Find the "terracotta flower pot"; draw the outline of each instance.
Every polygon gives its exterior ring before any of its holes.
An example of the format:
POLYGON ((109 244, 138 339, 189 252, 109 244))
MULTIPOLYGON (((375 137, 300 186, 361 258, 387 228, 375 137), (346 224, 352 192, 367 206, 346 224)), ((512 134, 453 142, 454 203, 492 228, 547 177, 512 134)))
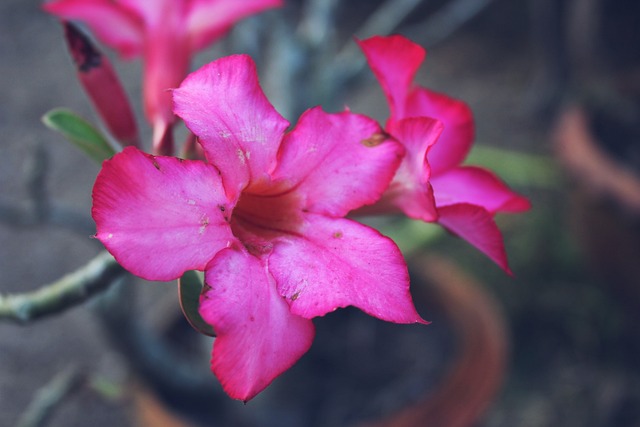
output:
MULTIPOLYGON (((415 398, 414 403, 386 416, 379 420, 357 425, 363 427, 469 427, 475 424, 491 404, 502 383, 505 372, 507 353, 507 341, 504 320, 498 305, 488 293, 484 291, 482 285, 466 275, 454 264, 442 258, 431 256, 421 256, 410 261, 414 275, 414 297, 418 305, 425 301, 442 313, 454 334, 455 354, 437 385, 424 394, 415 398)), ((163 405, 149 388, 135 387, 134 392, 137 424, 143 427, 199 427, 174 410, 163 405)), ((255 425, 245 420, 243 425, 255 425)), ((240 407, 239 418, 243 414, 240 407)), ((427 384, 431 379, 425 378, 427 384)))
POLYGON ((559 120, 554 135, 554 141, 559 160, 564 167, 571 183, 571 223, 575 230, 578 240, 589 259, 591 267, 599 274, 606 286, 618 294, 636 314, 640 304, 640 174, 623 161, 616 158, 604 148, 608 142, 600 140, 594 133, 589 114, 582 107, 572 107, 564 111, 559 120))
POLYGON ((423 256, 412 263, 416 268, 415 274, 421 283, 416 292, 416 298, 428 298, 442 309, 456 335, 457 352, 455 361, 436 389, 424 396, 415 404, 391 415, 385 420, 370 425, 370 427, 469 427, 475 425, 492 403, 503 382, 506 369, 508 344, 505 322, 498 304, 479 282, 468 276, 457 266, 443 258, 433 256, 427 257, 423 256))

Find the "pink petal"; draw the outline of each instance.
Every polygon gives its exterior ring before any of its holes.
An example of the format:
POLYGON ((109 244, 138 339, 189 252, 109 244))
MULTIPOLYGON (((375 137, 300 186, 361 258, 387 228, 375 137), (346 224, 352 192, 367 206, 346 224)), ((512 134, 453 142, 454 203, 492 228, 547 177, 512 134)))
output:
MULTIPOLYGON (((189 71, 191 56, 191 52, 188 48, 188 38, 178 30, 169 32, 165 27, 150 33, 148 42, 145 47, 144 54, 144 101, 145 113, 148 119, 153 125, 161 127, 175 123, 175 118, 173 111, 173 96, 171 90, 177 88, 189 71)), ((155 138, 154 144, 157 152, 159 138, 155 138)))
POLYGON ((194 269, 203 270, 209 260, 233 238, 227 218, 232 208, 225 196, 219 176, 214 167, 202 161, 185 161, 175 158, 150 156, 132 147, 127 147, 123 151, 104 163, 94 186, 92 215, 97 225, 97 237, 107 248, 121 265, 133 273, 148 280, 171 280, 181 276, 184 271, 194 269))
POLYGON ((217 335, 214 343, 211 367, 226 392, 233 398, 248 401, 270 384, 276 377, 288 369, 310 348, 315 332, 311 321, 290 313, 288 305, 277 292, 274 281, 265 263, 244 251, 233 247, 220 251, 207 268, 205 280, 207 284, 200 300, 200 313, 204 320, 212 325, 217 335))
POLYGON ((292 313, 307 318, 322 316, 339 308, 352 305, 379 319, 399 323, 424 323, 416 311, 409 291, 409 279, 405 262, 395 243, 371 228, 347 219, 332 219, 309 213, 305 218, 305 223, 297 235, 284 236, 274 242, 274 247, 269 259, 269 268, 276 281, 279 293, 289 301, 292 313))
POLYGON ((241 19, 269 8, 282 6, 284 0, 229 0, 225 1, 215 0, 194 0, 186 23, 187 30, 191 38, 191 49, 195 51, 203 49, 216 39, 223 35, 234 24, 241 19))
POLYGON ((128 58, 137 55, 142 51, 144 43, 144 31, 143 24, 136 14, 112 1, 106 0, 60 0, 43 4, 44 10, 66 20, 76 20, 84 22, 95 34, 98 39, 115 49, 123 56, 128 58))
POLYGON ((404 152, 401 146, 384 135, 376 122, 364 116, 346 112, 335 114, 324 113, 319 107, 307 111, 301 117, 295 129, 286 136, 281 147, 278 166, 273 175, 274 181, 286 181, 289 188, 295 187, 296 194, 306 197, 302 209, 317 213, 322 213, 333 216, 343 216, 351 210, 378 200, 390 182, 400 162, 404 152))
POLYGON ((186 14, 187 1, 181 0, 114 0, 121 5, 121 7, 133 11, 144 23, 147 28, 156 27, 162 25, 164 19, 170 18, 173 14, 178 19, 184 22, 186 14))
POLYGON ((486 255, 510 275, 511 273, 508 264, 507 257, 502 235, 490 213, 482 207, 469 204, 461 203, 440 208, 438 210, 440 216, 438 222, 451 232, 462 238, 486 255))
POLYGON ((124 145, 139 146, 139 137, 134 114, 126 94, 115 71, 112 66, 107 56, 102 54, 84 34, 74 24, 65 23, 64 27, 67 44, 77 69, 77 75, 79 80, 105 125, 118 142, 124 145))
POLYGON ((390 105, 391 113, 390 122, 407 117, 405 106, 410 87, 416 72, 425 58, 426 52, 421 46, 400 35, 393 35, 387 37, 377 36, 361 41, 357 41, 363 51, 372 70, 378 79, 390 105))
POLYGON ((416 88, 408 98, 406 109, 407 116, 426 116, 440 120, 444 125, 444 130, 438 142, 429 153, 429 162, 431 166, 433 176, 459 165, 466 157, 473 143, 475 130, 472 110, 465 103, 447 96, 424 88, 416 88))
POLYGON ((417 117, 402 120, 394 124, 392 134, 402 143, 406 150, 406 154, 394 178, 381 202, 394 206, 411 218, 427 221, 434 221, 437 217, 433 191, 429 182, 430 170, 427 160, 427 153, 438 139, 443 129, 442 122, 426 117, 417 117))
POLYGON ((259 85, 255 64, 248 55, 234 55, 217 60, 203 67, 186 78, 178 90, 174 90, 174 112, 185 121, 188 128, 197 136, 205 151, 208 160, 221 171, 225 188, 230 199, 235 198, 250 183, 266 179, 275 166, 276 156, 283 134, 289 124, 270 104, 259 85))
POLYGON ((530 201, 514 192, 494 174, 490 171, 478 167, 466 166, 455 168, 437 176, 433 176, 431 180, 437 200, 438 207, 460 203, 468 203, 482 207, 492 214, 499 212, 521 212, 530 209, 530 201))

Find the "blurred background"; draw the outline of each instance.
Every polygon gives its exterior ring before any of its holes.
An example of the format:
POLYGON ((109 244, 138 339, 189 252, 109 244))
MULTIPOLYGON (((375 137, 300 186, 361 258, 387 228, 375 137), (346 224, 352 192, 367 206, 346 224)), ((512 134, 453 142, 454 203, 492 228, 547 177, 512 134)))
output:
MULTIPOLYGON (((287 1, 287 8, 244 21, 224 40, 198 56, 195 67, 228 53, 246 51, 256 56, 267 95, 292 123, 303 109, 321 103, 329 112, 348 107, 383 121, 387 117, 386 101, 351 38, 398 32, 427 47, 428 56, 415 82, 466 101, 475 113, 478 137, 468 162, 490 167, 514 188, 531 199, 534 208, 525 214, 499 217, 514 277, 508 276, 465 242, 432 228, 395 219, 374 224, 396 239, 407 255, 416 305, 430 326, 388 325, 352 309, 340 310, 314 322, 319 330, 311 351, 247 406, 226 397, 209 371, 210 340, 201 338, 182 321, 174 283, 149 284, 123 280, 92 301, 56 315, 24 324, 0 320, 0 426, 106 426, 332 426, 625 427, 640 426, 640 132, 640 3, 633 0, 537 0, 311 1, 287 1)), ((40 11, 38 1, 2 0, 0 14, 0 294, 29 292, 83 266, 102 249, 91 237, 91 188, 99 167, 39 122, 43 113, 62 105, 98 122, 76 79, 58 21, 40 11), (72 227, 37 216, 43 191, 49 204, 68 212, 72 227)), ((141 119, 140 61, 122 62, 109 52, 141 119)))

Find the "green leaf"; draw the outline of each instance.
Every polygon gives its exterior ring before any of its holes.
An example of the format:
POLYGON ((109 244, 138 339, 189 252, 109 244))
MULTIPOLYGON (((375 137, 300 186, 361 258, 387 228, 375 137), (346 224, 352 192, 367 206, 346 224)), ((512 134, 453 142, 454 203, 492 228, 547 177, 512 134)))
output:
POLYGON ((59 132, 91 158, 99 163, 113 156, 115 152, 104 135, 90 123, 73 112, 68 110, 59 108, 47 112, 42 118, 43 123, 48 127, 59 132))
POLYGON ((92 389, 98 393, 103 397, 109 400, 114 400, 121 399, 125 393, 123 385, 105 376, 99 375, 91 376, 89 385, 92 389))
POLYGON ((377 227, 382 233, 393 240, 398 246, 405 257, 410 257, 420 250, 429 245, 434 243, 439 239, 446 234, 443 228, 436 224, 413 220, 409 218, 397 219, 393 218, 377 227))
POLYGON ((485 167, 492 170, 508 184, 519 187, 555 188, 561 180, 560 176, 560 172, 551 158, 547 156, 514 151, 484 145, 476 144, 464 163, 485 167))
POLYGON ((187 320, 195 330, 203 334, 214 337, 216 336, 212 326, 205 322, 200 315, 198 310, 199 304, 199 300, 203 287, 203 283, 198 273, 194 271, 188 271, 178 280, 179 292, 179 296, 181 308, 187 320))

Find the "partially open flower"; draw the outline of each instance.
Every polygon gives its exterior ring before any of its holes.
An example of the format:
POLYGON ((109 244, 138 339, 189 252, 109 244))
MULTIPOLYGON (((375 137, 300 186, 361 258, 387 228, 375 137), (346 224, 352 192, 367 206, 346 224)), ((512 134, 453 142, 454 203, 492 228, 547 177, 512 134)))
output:
POLYGON ((414 75, 424 60, 426 54, 423 48, 402 36, 376 36, 359 42, 362 49, 387 98, 391 113, 385 129, 406 147, 407 153, 396 177, 379 205, 368 209, 386 212, 400 211, 413 218, 428 221, 436 221, 447 229, 475 246, 505 270, 509 271, 502 235, 493 218, 497 212, 521 212, 530 209, 529 201, 511 190, 492 172, 478 167, 461 165, 472 147, 474 136, 474 125, 472 112, 464 102, 413 84, 414 75))

